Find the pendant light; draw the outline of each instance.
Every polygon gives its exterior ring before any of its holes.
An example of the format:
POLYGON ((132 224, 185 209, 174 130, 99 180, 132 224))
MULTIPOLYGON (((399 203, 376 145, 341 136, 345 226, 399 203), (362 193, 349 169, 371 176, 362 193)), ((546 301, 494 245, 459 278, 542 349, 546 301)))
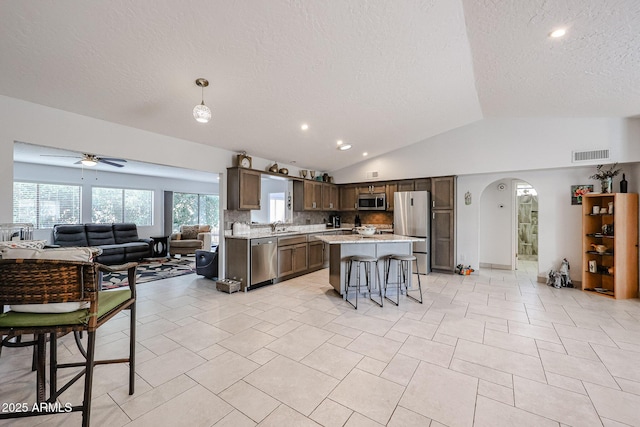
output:
POLYGON ((203 91, 205 86, 206 88, 209 84, 208 80, 202 78, 198 78, 195 82, 197 86, 199 86, 202 90, 202 100, 201 104, 195 106, 193 110, 193 115, 196 121, 202 123, 206 123, 210 120, 212 115, 210 109, 205 105, 203 97, 203 91))

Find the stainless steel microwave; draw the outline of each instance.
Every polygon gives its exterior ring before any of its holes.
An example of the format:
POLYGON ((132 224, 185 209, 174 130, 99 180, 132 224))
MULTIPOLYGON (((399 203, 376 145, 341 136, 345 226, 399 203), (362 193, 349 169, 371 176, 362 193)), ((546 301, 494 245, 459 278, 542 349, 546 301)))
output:
POLYGON ((358 195, 358 210, 379 210, 383 211, 386 210, 386 193, 365 193, 358 195))

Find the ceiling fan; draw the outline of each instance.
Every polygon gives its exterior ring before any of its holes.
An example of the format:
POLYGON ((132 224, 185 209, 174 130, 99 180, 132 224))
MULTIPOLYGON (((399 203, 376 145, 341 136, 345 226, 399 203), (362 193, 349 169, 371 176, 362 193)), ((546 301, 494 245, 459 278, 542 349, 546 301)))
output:
POLYGON ((124 159, 113 158, 101 157, 95 155, 82 153, 84 154, 80 155, 53 155, 41 154, 41 156, 50 157, 60 157, 79 158, 79 160, 73 164, 81 164, 88 167, 92 167, 100 163, 106 164, 112 166, 119 167, 123 167, 124 165, 118 163, 124 163, 128 162, 124 159))

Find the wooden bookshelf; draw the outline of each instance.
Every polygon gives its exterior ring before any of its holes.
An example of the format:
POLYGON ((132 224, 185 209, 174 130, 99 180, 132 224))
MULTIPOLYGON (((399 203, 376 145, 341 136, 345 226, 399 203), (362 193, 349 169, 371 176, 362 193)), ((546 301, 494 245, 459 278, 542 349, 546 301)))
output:
POLYGON ((582 213, 583 217, 582 224, 583 258, 582 269, 582 290, 617 299, 638 298, 638 193, 605 193, 603 194, 588 194, 583 196, 582 213), (603 245, 607 248, 604 252, 596 250, 592 245, 603 245), (593 213, 593 206, 598 206, 607 213, 593 213), (595 261, 596 270, 590 269, 589 261, 595 261), (613 202, 613 213, 609 213, 609 205, 613 202))

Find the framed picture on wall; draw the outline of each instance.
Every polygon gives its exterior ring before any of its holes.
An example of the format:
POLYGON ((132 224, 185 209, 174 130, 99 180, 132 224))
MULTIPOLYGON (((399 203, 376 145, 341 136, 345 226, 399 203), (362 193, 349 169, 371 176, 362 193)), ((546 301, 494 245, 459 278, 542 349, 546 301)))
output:
POLYGON ((571 185, 571 205, 582 205, 582 195, 593 192, 593 185, 571 185))

